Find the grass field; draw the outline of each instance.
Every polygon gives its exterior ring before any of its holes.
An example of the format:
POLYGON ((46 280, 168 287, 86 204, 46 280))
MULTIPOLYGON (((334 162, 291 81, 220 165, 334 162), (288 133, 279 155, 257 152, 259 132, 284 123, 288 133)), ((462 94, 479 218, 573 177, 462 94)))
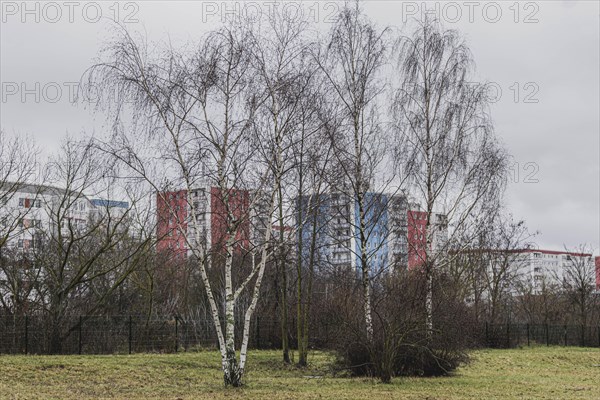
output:
POLYGON ((484 350, 473 352, 471 364, 459 369, 454 376, 441 378, 395 378, 391 384, 385 385, 369 379, 334 377, 327 370, 331 355, 324 353, 311 354, 311 365, 306 371, 284 366, 279 362, 279 353, 272 351, 257 351, 250 354, 246 387, 238 389, 223 389, 219 368, 219 358, 216 352, 183 353, 167 355, 150 354, 106 356, 0 356, 0 399, 93 399, 106 398, 129 399, 353 399, 479 399, 600 399, 600 349, 544 347, 512 350, 484 350))

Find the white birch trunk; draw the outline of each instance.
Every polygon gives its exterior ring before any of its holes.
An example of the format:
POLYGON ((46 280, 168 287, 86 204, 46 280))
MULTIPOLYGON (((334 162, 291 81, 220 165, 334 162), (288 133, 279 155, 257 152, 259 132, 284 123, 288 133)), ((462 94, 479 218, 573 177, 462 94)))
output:
POLYGON ((226 297, 225 308, 225 354, 223 359, 224 385, 241 386, 241 374, 237 362, 235 350, 235 316, 234 314, 235 300, 232 284, 232 270, 235 233, 230 233, 227 239, 226 248, 225 279, 225 293, 226 297))
MULTIPOLYGON (((272 232, 272 224, 270 219, 268 219, 264 242, 262 245, 261 258, 258 273, 254 287, 251 303, 246 311, 244 321, 242 343, 240 353, 240 361, 239 368, 241 377, 244 371, 247 357, 247 350, 249 339, 250 324, 260 295, 260 288, 266 267, 267 255, 267 247, 270 241, 272 232)), ((275 191, 271 195, 268 217, 270 218, 274 211, 275 199, 275 191)))

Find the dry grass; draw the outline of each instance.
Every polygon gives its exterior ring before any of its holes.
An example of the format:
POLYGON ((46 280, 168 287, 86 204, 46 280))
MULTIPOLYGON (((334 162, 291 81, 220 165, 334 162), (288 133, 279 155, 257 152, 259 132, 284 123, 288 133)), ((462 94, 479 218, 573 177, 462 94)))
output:
POLYGON ((251 353, 246 387, 239 389, 223 389, 219 367, 219 358, 216 352, 183 353, 168 355, 143 354, 126 356, 0 356, 0 399, 217 399, 427 399, 554 399, 600 399, 600 349, 536 347, 528 349, 475 351, 472 355, 472 363, 459 369, 454 376, 442 378, 397 378, 388 386, 373 380, 335 377, 328 372, 331 355, 320 352, 311 355, 311 365, 306 371, 282 365, 279 361, 279 353, 272 351, 258 351, 251 353))

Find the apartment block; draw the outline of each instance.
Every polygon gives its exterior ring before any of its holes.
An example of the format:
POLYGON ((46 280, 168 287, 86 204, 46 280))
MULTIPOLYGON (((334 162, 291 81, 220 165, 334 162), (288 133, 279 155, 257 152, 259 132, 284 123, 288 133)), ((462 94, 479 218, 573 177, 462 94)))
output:
MULTIPOLYGON (((91 198, 80 192, 70 191, 58 187, 45 185, 21 184, 8 182, 0 187, 0 255, 4 257, 9 256, 33 255, 39 249, 43 249, 42 244, 49 240, 58 241, 62 233, 62 240, 69 240, 80 233, 85 234, 86 229, 111 218, 115 221, 122 219, 129 208, 128 202, 110 200, 98 198, 91 198)), ((6 305, 12 302, 10 292, 0 288, 0 295, 6 305)), ((0 287, 6 288, 7 277, 4 271, 0 271, 0 287)), ((34 299, 36 295, 32 293, 29 298, 34 299)), ((39 271, 36 277, 41 278, 39 271)))
MULTIPOLYGON (((420 267, 426 261, 427 237, 427 213, 423 211, 419 211, 417 206, 413 206, 413 209, 408 210, 407 225, 408 247, 408 258, 407 267, 410 270, 420 267)), ((432 238, 431 253, 438 254, 446 250, 448 231, 447 217, 443 214, 436 213, 432 215, 432 221, 429 227, 432 238)))
MULTIPOLYGON (((592 254, 538 249, 527 249, 517 251, 512 261, 513 269, 516 273, 520 284, 524 284, 529 286, 535 294, 541 293, 544 284, 549 285, 561 285, 564 280, 568 278, 565 273, 570 266, 575 265, 586 265, 586 268, 593 268, 592 254)), ((595 283, 590 278, 590 286, 595 283)))
MULTIPOLYGON (((345 194, 339 193, 329 193, 318 196, 304 196, 296 201, 296 225, 299 229, 299 233, 303 257, 309 260, 311 245, 314 244, 315 253, 312 258, 320 268, 330 268, 334 269, 347 268, 360 271, 364 253, 372 274, 376 274, 396 268, 415 268, 424 257, 423 235, 425 227, 424 214, 413 209, 419 209, 417 205, 409 202, 407 196, 402 193, 391 195, 383 193, 368 192, 363 199, 364 209, 360 209, 358 201, 345 194), (361 230, 367 240, 361 240, 361 230), (365 249, 360 245, 365 242, 365 249), (416 251, 420 257, 415 256, 416 251)), ((441 247, 447 236, 447 225, 444 216, 436 214, 436 227, 440 227, 435 233, 435 241, 441 247)))
POLYGON ((235 251, 248 251, 263 240, 270 217, 268 213, 268 202, 259 192, 239 189, 230 189, 224 192, 218 188, 206 186, 195 188, 191 191, 183 190, 160 192, 156 194, 157 230, 158 243, 157 247, 159 251, 169 251, 183 258, 192 255, 192 246, 204 246, 208 250, 215 252, 223 251, 230 237, 227 231, 229 227, 235 227, 235 236, 233 240, 235 251))
POLYGON ((0 198, 3 199, 0 205, 0 234, 7 237, 5 246, 25 250, 32 249, 43 240, 43 236, 60 229, 66 232, 70 229, 81 230, 85 229, 91 218, 97 218, 109 213, 116 218, 122 216, 130 206, 127 202, 99 199, 93 199, 80 192, 67 191, 61 188, 45 185, 19 184, 11 184, 7 183, 0 190, 0 198))

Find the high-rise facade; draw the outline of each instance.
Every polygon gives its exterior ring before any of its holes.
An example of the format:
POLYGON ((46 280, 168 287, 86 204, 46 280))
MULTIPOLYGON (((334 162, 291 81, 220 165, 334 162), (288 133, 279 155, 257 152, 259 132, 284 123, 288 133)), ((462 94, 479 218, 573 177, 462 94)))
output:
MULTIPOLYGON (((407 267, 411 270, 419 267, 426 261, 427 251, 427 212, 419 211, 417 206, 413 206, 414 209, 408 210, 407 223, 408 256, 407 267)), ((446 248, 448 232, 447 218, 444 214, 434 213, 432 216, 432 221, 429 225, 432 241, 430 254, 440 254, 447 250, 446 248)))
MULTIPOLYGON (((390 194, 369 192, 364 195, 362 211, 357 200, 343 193, 328 193, 317 196, 304 196, 296 200, 296 225, 299 229, 302 256, 308 261, 312 249, 314 253, 312 258, 320 268, 348 268, 359 271, 362 269, 362 260, 366 259, 372 275, 398 268, 414 267, 419 263, 410 261, 411 252, 424 252, 424 248, 421 244, 421 236, 415 234, 415 230, 424 231, 424 223, 421 229, 421 213, 410 208, 417 208, 416 204, 411 204, 404 194, 390 194)), ((436 214, 436 228, 441 225, 445 229, 437 229, 435 234, 436 242, 442 243, 444 235, 447 235, 447 225, 443 216, 436 214)))
POLYGON ((234 189, 229 189, 224 193, 219 188, 206 186, 195 188, 189 192, 185 190, 158 192, 156 196, 158 251, 169 251, 181 257, 189 257, 192 253, 192 246, 201 245, 213 252, 218 252, 224 249, 228 238, 228 230, 233 231, 235 235, 233 239, 235 251, 248 251, 262 240, 269 219, 267 203, 264 198, 253 191, 234 189))

